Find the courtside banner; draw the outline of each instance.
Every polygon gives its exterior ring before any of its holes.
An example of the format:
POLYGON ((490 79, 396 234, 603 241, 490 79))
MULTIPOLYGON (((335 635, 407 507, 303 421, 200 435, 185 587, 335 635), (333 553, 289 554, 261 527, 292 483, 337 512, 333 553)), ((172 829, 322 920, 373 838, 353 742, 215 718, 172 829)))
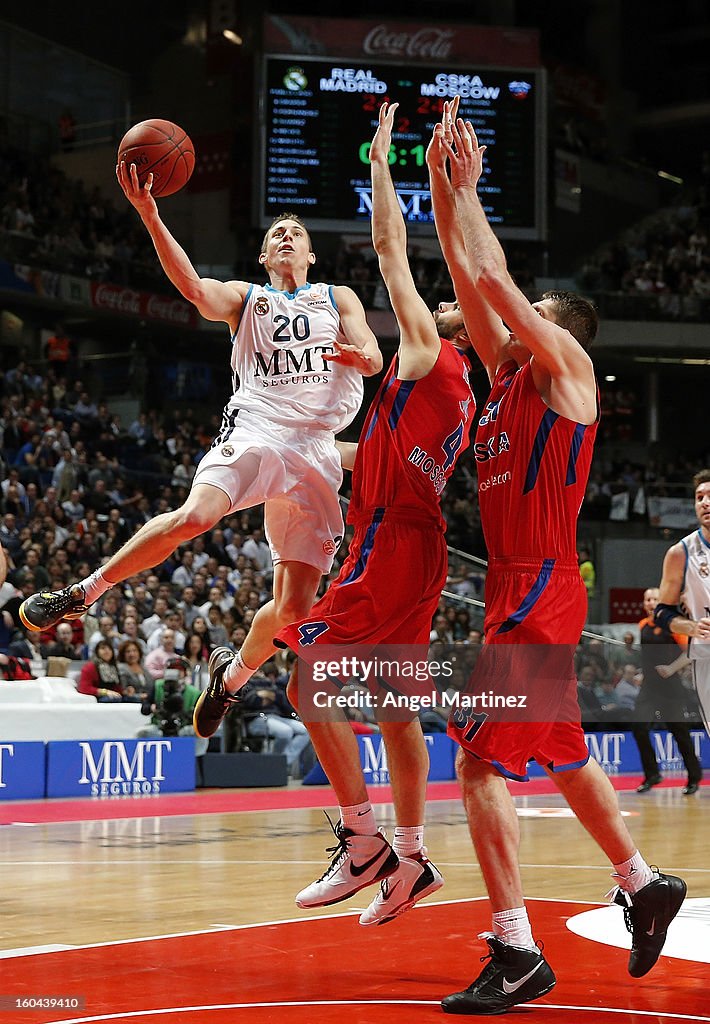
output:
MULTIPOLYGON (((362 735, 357 737, 363 773, 367 784, 389 784, 390 780, 386 747, 380 734, 362 735)), ((428 781, 441 781, 454 779, 454 763, 456 744, 446 734, 425 734, 425 741, 430 761, 428 781)))
POLYGON ((46 749, 44 742, 22 742, 0 741, 0 800, 35 799, 45 798, 46 749))
POLYGON ((96 797, 133 796, 195 790, 195 741, 193 737, 157 737, 138 740, 54 741, 47 744, 47 797, 89 796, 96 797))

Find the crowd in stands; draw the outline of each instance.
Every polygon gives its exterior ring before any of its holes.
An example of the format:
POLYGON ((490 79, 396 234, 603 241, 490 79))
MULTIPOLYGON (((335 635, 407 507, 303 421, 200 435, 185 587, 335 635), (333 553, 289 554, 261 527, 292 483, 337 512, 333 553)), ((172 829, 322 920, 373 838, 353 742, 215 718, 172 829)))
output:
MULTIPOLYGON (((622 644, 611 645, 600 639, 583 638, 575 651, 575 667, 578 683, 578 698, 585 726, 592 730, 608 728, 625 728, 633 719, 633 714, 644 679, 643 675, 639 640, 634 631, 629 630, 622 636, 622 644)), ((688 695, 681 712, 689 723, 702 723, 690 672, 686 669, 682 677, 688 695)))
POLYGON ((645 318, 706 322, 710 317, 710 212, 709 189, 702 187, 699 204, 664 209, 624 232, 619 239, 604 247, 583 265, 578 275, 579 286, 588 293, 613 293, 637 298, 634 316, 645 318))
POLYGON ((72 180, 44 156, 21 151, 0 142, 0 228, 7 241, 11 242, 13 256, 46 269, 61 271, 95 279, 155 288, 162 277, 150 240, 132 209, 116 197, 106 198, 99 189, 90 189, 81 181, 72 180))

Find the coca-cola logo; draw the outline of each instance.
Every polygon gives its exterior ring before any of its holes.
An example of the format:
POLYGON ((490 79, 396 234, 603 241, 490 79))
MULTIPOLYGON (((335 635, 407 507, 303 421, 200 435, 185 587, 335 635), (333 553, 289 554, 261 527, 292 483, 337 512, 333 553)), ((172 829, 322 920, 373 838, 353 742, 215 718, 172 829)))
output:
POLYGON ((380 54, 399 56, 442 59, 448 57, 451 51, 455 31, 432 27, 424 27, 413 32, 389 32, 387 25, 381 24, 374 27, 366 36, 363 43, 364 52, 371 55, 380 54))
POLYGON ((131 289, 125 288, 121 289, 111 285, 101 284, 96 287, 94 298, 94 303, 97 308, 109 309, 120 312, 140 315, 140 293, 131 289))
POLYGON ((178 299, 172 299, 162 298, 156 295, 150 295, 147 302, 146 313, 151 318, 163 320, 173 323, 187 325, 190 319, 190 307, 185 303, 178 299))

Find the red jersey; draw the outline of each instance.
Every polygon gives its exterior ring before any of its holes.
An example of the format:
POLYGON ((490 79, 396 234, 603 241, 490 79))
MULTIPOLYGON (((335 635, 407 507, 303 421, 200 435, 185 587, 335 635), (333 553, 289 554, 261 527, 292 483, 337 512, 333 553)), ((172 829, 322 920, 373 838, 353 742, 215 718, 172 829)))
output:
POLYGON ((458 456, 468 446, 470 425, 475 409, 475 402, 468 380, 470 365, 463 353, 446 340, 442 340, 440 352, 434 365, 426 376, 418 380, 400 379, 396 376, 398 359, 394 357, 369 410, 361 435, 353 471, 352 492, 348 521, 353 522, 374 509, 395 507, 419 517, 432 518, 443 526, 439 499, 458 456))
POLYGON ((576 563, 576 526, 588 479, 598 421, 586 426, 567 419, 551 410, 544 402, 535 388, 529 362, 519 369, 512 361, 501 366, 494 380, 489 398, 479 420, 474 449, 478 472, 480 511, 489 557, 514 557, 522 560, 551 558, 563 563, 576 563))

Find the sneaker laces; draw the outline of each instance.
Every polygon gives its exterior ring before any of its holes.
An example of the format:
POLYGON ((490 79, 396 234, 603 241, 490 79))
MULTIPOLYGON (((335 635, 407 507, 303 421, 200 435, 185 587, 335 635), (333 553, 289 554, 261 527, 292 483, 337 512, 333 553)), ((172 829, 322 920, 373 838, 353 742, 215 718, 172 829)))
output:
POLYGON ((337 844, 334 847, 326 848, 326 853, 332 855, 330 864, 318 881, 322 881, 344 862, 345 858, 349 855, 349 849, 350 837, 344 835, 344 828, 339 820, 335 825, 327 812, 323 811, 333 832, 337 840, 337 844))

